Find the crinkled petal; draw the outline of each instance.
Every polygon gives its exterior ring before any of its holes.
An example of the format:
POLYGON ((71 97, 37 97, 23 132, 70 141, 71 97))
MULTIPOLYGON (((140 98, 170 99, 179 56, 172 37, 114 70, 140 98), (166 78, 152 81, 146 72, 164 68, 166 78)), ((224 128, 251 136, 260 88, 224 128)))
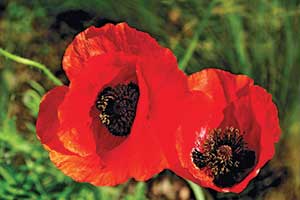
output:
POLYGON ((244 75, 235 75, 230 73, 223 70, 215 69, 211 68, 209 69, 205 69, 193 74, 189 76, 189 80, 188 81, 190 90, 196 90, 201 91, 205 93, 209 96, 216 102, 215 104, 220 107, 220 109, 224 108, 227 104, 233 101, 244 94, 248 91, 249 87, 253 85, 253 80, 248 77, 244 75))
POLYGON ((174 149, 174 144, 172 135, 175 133, 182 115, 183 109, 183 101, 188 93, 187 79, 183 72, 178 69, 176 59, 170 50, 164 49, 152 58, 150 63, 147 59, 140 60, 139 65, 142 73, 145 79, 145 83, 147 87, 150 101, 149 114, 149 120, 151 124, 151 129, 145 131, 154 136, 159 143, 167 158, 171 158, 168 154, 172 153, 170 149, 174 149))
POLYGON ((88 182, 95 185, 108 186, 113 186, 118 184, 123 183, 127 180, 127 178, 124 173, 116 173, 116 171, 109 170, 97 154, 93 154, 83 157, 76 155, 68 155, 64 154, 54 151, 50 151, 49 154, 51 160, 56 166, 58 168, 65 174, 70 177, 79 182, 88 182))
POLYGON ((79 74, 84 67, 84 63, 94 56, 110 53, 121 52, 131 55, 150 55, 155 52, 161 49, 161 48, 158 44, 149 34, 142 32, 130 27, 125 23, 121 23, 116 25, 111 24, 107 24, 101 28, 91 27, 77 35, 73 41, 68 47, 65 53, 63 60, 63 67, 68 77, 71 81, 79 74))
POLYGON ((66 153, 72 153, 65 149, 65 148, 60 140, 59 141, 58 133, 60 129, 60 124, 58 118, 58 113, 57 111, 59 106, 63 100, 65 96, 68 91, 68 87, 64 86, 61 86, 54 88, 46 94, 43 97, 40 104, 40 107, 37 121, 36 126, 37 135, 42 144, 46 145, 47 148, 53 149, 59 152, 66 153))

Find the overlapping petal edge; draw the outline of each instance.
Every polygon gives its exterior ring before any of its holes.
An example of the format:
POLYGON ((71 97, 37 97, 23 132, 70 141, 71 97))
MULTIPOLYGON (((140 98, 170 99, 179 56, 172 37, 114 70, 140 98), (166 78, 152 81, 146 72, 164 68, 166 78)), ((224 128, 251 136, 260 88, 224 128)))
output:
POLYGON ((63 67, 70 81, 70 85, 57 87, 47 93, 42 100, 36 126, 38 138, 47 150, 53 163, 65 174, 80 182, 89 182, 95 185, 114 185, 125 182, 129 178, 133 177, 137 180, 146 180, 162 170, 168 165, 159 143, 153 133, 162 133, 171 131, 170 127, 176 127, 175 121, 170 117, 166 119, 166 114, 160 113, 170 113, 175 112, 173 108, 178 104, 177 100, 183 97, 188 90, 186 78, 177 66, 176 59, 168 49, 160 47, 156 41, 147 34, 131 28, 124 22, 117 25, 108 24, 101 28, 91 27, 78 35, 66 50, 63 60, 63 67), (99 92, 104 87, 121 83, 127 83, 132 81, 137 82, 140 88, 140 97, 137 107, 136 115, 129 137, 116 137, 109 134, 107 129, 102 125, 98 118, 99 111, 95 108, 94 104, 99 92))
POLYGON ((194 96, 192 101, 187 106, 187 111, 183 118, 184 119, 176 134, 176 147, 177 153, 173 158, 173 163, 171 169, 179 175, 195 182, 202 186, 211 188, 221 192, 233 192, 238 193, 245 189, 249 182, 258 174, 261 167, 274 156, 274 143, 278 142, 281 132, 279 124, 278 114, 276 106, 272 101, 272 96, 264 89, 253 84, 253 80, 244 75, 234 75, 226 71, 215 69, 206 69, 189 76, 189 89, 194 93, 205 93, 211 101, 203 102, 203 97, 198 98, 194 96), (212 128, 224 128, 230 126, 234 126, 245 132, 243 136, 249 148, 255 151, 256 155, 256 159, 255 164, 250 172, 239 182, 229 187, 219 187, 213 183, 213 179, 195 165, 191 158, 191 152, 198 138, 204 138, 212 128))

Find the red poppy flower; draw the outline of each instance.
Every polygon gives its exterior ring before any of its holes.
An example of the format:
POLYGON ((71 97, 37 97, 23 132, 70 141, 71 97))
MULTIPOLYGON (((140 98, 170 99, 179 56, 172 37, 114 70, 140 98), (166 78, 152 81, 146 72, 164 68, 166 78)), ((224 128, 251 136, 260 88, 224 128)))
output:
POLYGON ((185 106, 187 111, 185 114, 181 125, 176 134, 176 147, 177 155, 173 157, 172 169, 179 175, 192 180, 202 186, 209 187, 221 192, 232 192, 239 193, 246 187, 250 180, 256 176, 263 165, 274 156, 274 143, 279 140, 280 130, 277 109, 272 101, 272 97, 262 88, 253 84, 253 80, 246 76, 242 75, 234 75, 228 72, 216 69, 207 69, 190 76, 188 81, 190 90, 194 93, 191 102, 185 106), (203 94, 199 97, 195 96, 198 93, 203 94), (207 98, 202 97, 204 92, 207 96, 207 98))
POLYGON ((91 27, 76 36, 74 40, 67 49, 63 59, 63 67, 70 81, 70 85, 57 87, 53 89, 44 96, 41 103, 37 123, 37 134, 41 142, 50 153, 50 158, 55 165, 67 175, 80 182, 89 182, 95 185, 115 185, 123 182, 132 177, 138 180, 145 180, 164 169, 167 165, 166 159, 159 144, 158 138, 153 133, 162 134, 169 131, 169 127, 175 127, 175 121, 172 117, 166 118, 167 113, 172 113, 180 98, 188 89, 186 77, 177 67, 176 60, 170 50, 162 47, 152 38, 147 34, 131 28, 125 23, 116 25, 108 24, 101 28, 91 27))

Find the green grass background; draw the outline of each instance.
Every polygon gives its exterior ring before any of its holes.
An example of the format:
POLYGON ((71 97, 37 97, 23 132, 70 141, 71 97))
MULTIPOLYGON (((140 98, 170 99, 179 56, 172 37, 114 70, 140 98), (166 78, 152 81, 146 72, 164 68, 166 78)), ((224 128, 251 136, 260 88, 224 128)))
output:
MULTIPOLYGON (((276 172, 283 169, 285 174, 278 184, 272 184, 262 187, 265 183, 255 179, 241 195, 215 193, 210 190, 204 190, 206 199, 228 199, 241 198, 274 199, 300 199, 300 160, 299 156, 300 128, 300 0, 253 0, 249 1, 235 0, 200 1, 196 0, 167 0, 157 1, 135 0, 112 1, 90 0, 41 1, 37 0, 0 0, 0 47, 15 54, 43 63, 66 84, 67 80, 61 69, 61 60, 65 49, 76 33, 93 24, 110 20, 116 22, 126 21, 133 27, 150 33, 162 45, 171 49, 177 57, 180 68, 188 74, 210 67, 221 68, 236 73, 246 74, 255 80, 255 83, 265 88, 273 95, 273 100, 278 105, 282 134, 275 158, 268 164, 269 180, 276 179, 276 172), (57 22, 57 15, 71 10, 81 10, 90 14, 89 18, 78 22, 78 27, 63 21, 58 28, 54 26, 57 22)), ((41 96, 55 85, 40 71, 12 61, 0 55, 0 199, 149 199, 148 183, 134 183, 135 190, 128 193, 126 184, 115 187, 97 187, 87 184, 77 183, 65 176, 50 162, 47 154, 35 136, 35 121, 41 96)), ((192 186, 195 196, 200 189, 192 186)))

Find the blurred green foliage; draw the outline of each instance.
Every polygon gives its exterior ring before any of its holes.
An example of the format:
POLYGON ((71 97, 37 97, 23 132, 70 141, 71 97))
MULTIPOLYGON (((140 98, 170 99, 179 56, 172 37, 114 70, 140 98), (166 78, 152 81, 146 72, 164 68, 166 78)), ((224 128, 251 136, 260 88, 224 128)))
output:
MULTIPOLYGON (((272 166, 287 167, 289 176, 287 181, 282 183, 277 191, 269 189, 257 197, 262 198, 279 199, 283 197, 287 199, 295 199, 300 198, 300 162, 297 151, 300 140, 300 127, 299 123, 300 109, 299 103, 300 91, 300 2, 296 0, 281 1, 277 0, 254 0, 250 1, 234 0, 203 1, 193 0, 165 0, 161 1, 129 0, 104 1, 100 0, 64 0, 41 1, 31 0, 26 1, 18 0, 1 0, 0 5, 0 47, 16 54, 45 64, 62 80, 67 83, 66 78, 61 70, 61 60, 64 50, 76 33, 93 24, 100 24, 109 21, 119 22, 124 21, 141 30, 148 32, 163 45, 170 48, 176 55, 180 66, 188 74, 210 67, 222 68, 237 73, 245 73, 254 79, 255 83, 265 88, 273 95, 273 99, 278 106, 283 133, 277 153, 272 166), (66 18, 58 18, 63 13, 80 10, 88 16, 72 16, 77 24, 73 24, 66 18)), ((45 92, 55 85, 38 71, 13 62, 0 56, 0 194, 0 199, 146 199, 147 183, 138 183, 134 185, 135 192, 127 192, 128 183, 117 187, 95 187, 88 184, 76 183, 56 169, 50 161, 46 152, 35 136, 35 121, 38 111, 39 101, 45 92)), ((225 198, 221 193, 216 197, 225 198)), ((195 188, 195 196, 200 191, 195 188)), ((241 196, 229 196, 236 199, 241 196)), ((250 191, 251 184, 245 194, 250 191)))

